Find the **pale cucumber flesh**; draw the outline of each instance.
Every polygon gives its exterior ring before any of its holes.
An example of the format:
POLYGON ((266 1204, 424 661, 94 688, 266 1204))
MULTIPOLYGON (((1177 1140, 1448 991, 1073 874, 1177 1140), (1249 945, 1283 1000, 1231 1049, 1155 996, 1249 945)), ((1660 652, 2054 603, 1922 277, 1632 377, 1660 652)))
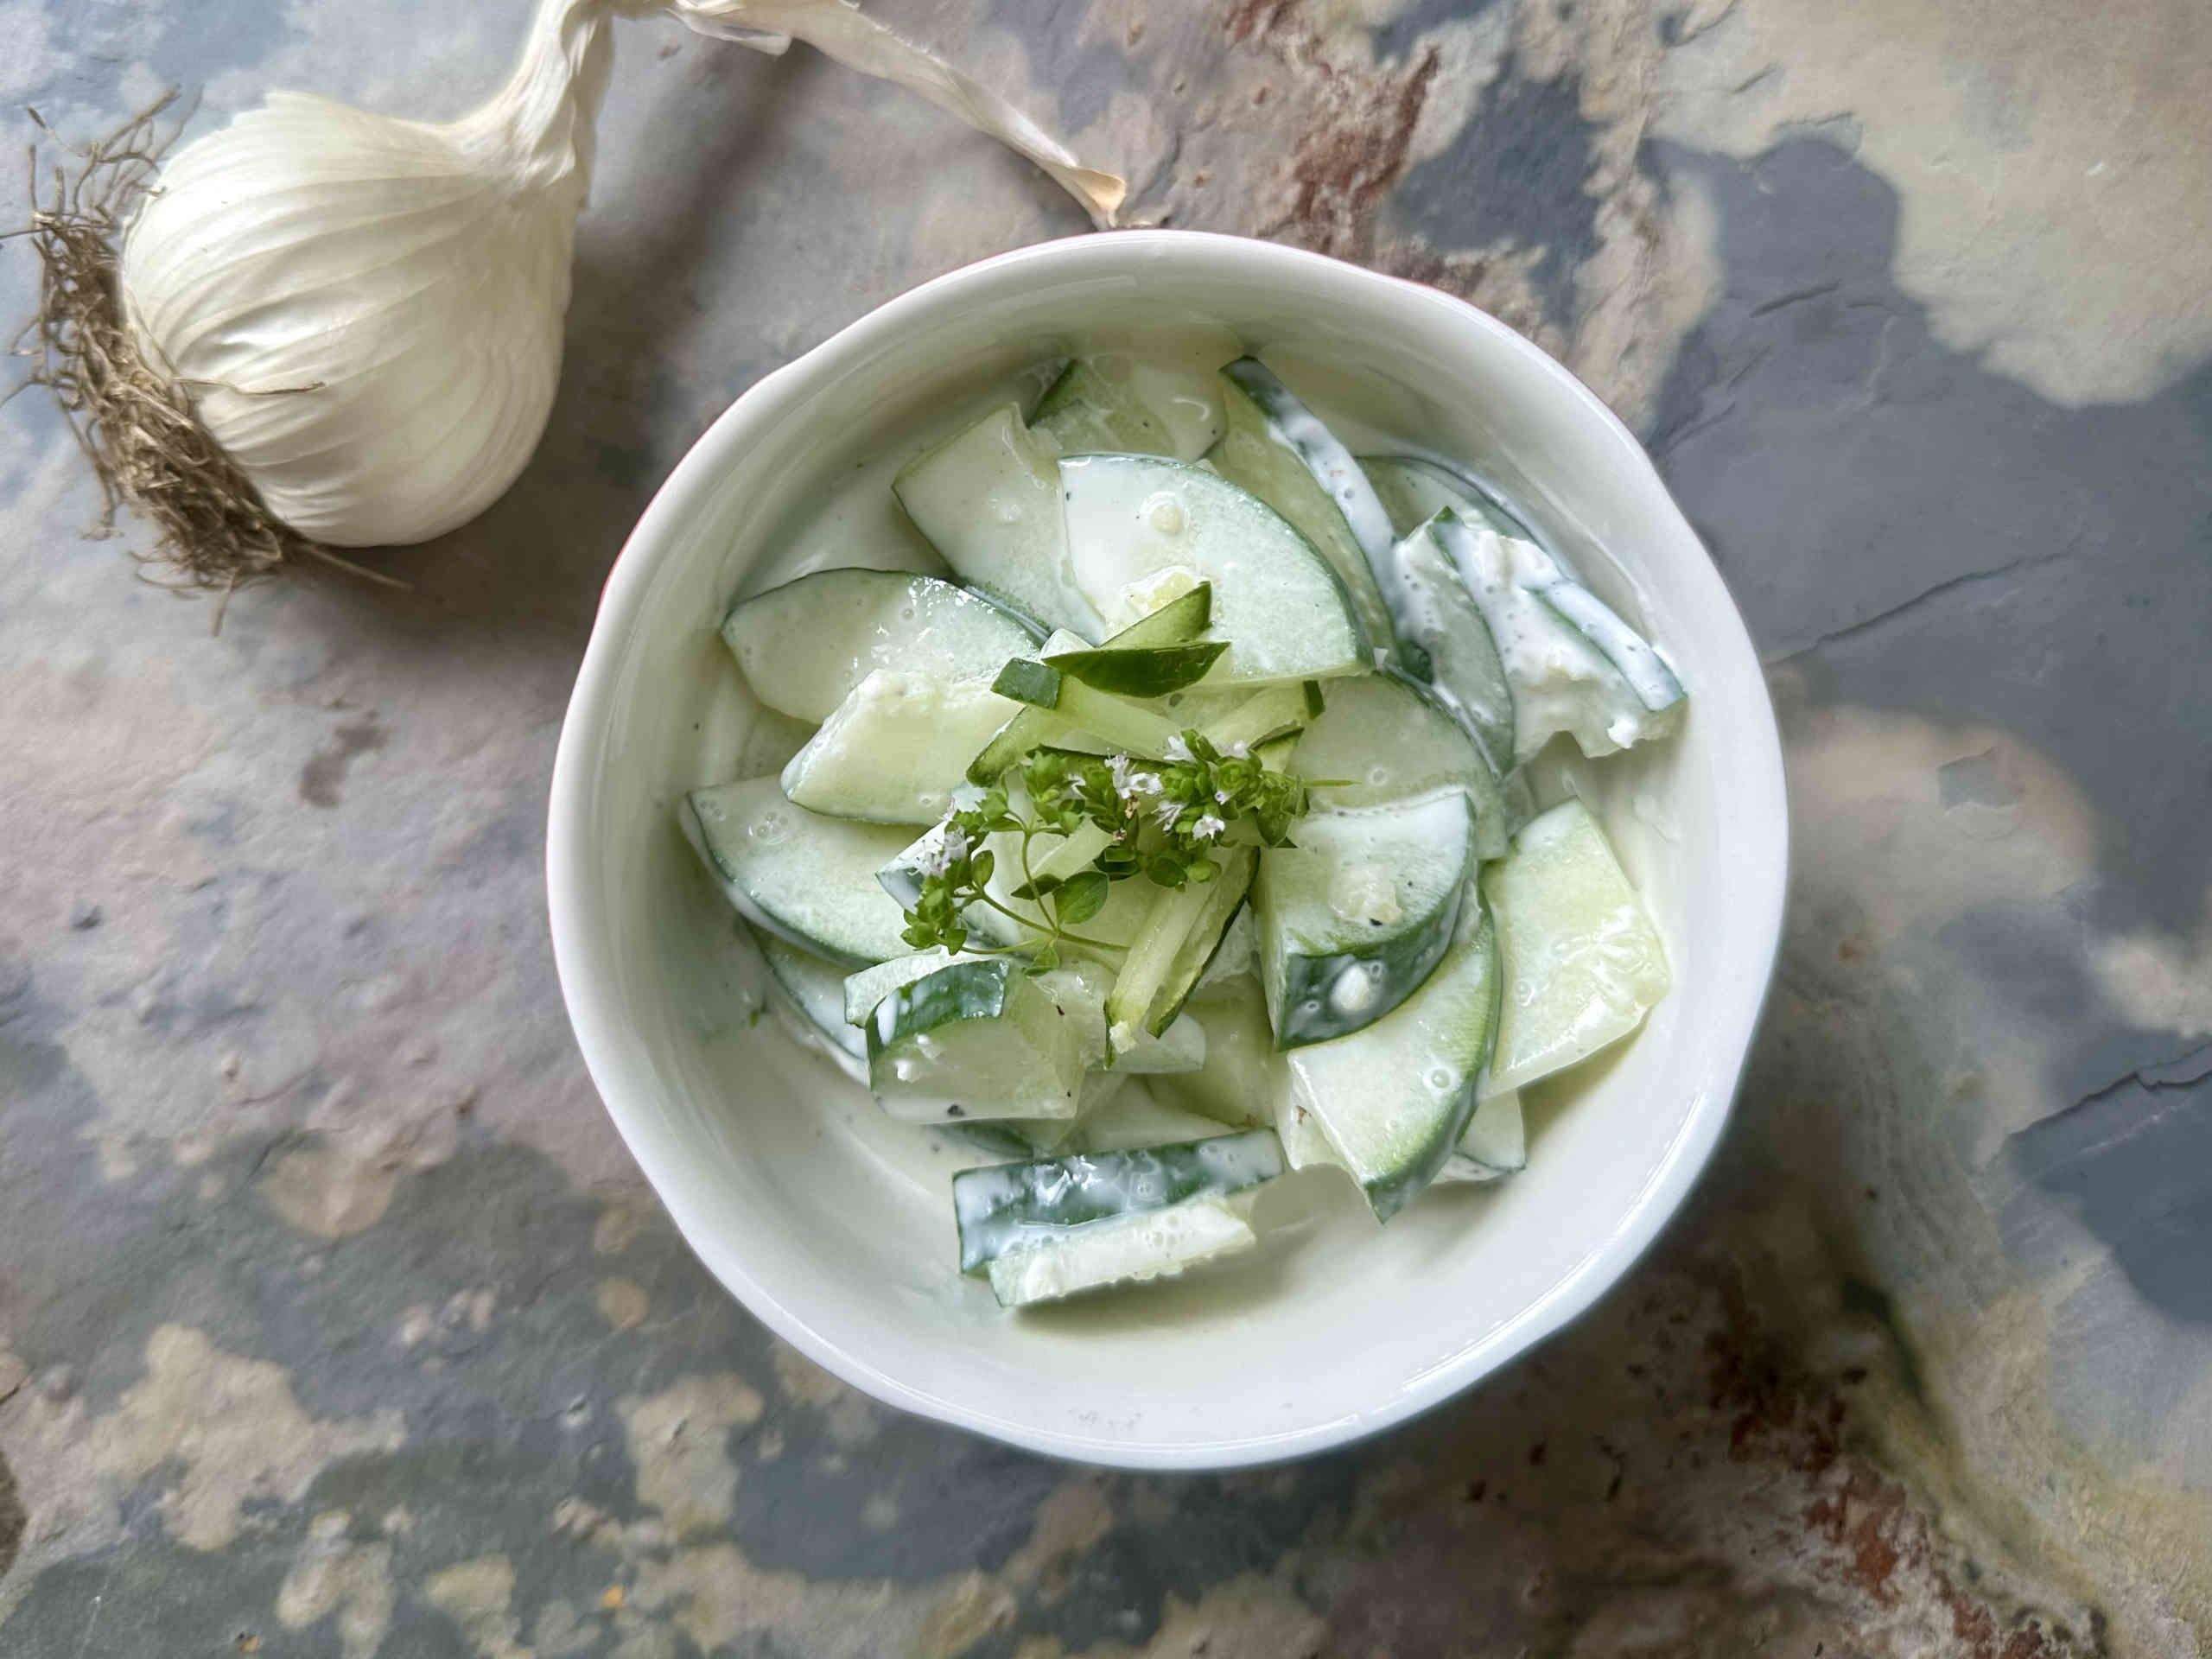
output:
POLYGON ((905 842, 906 831, 817 816, 789 803, 773 777, 693 791, 681 803, 678 817, 688 838, 735 908, 754 925, 836 962, 857 968, 908 953, 902 909, 876 882, 875 872, 905 842))
POLYGON ((1224 477, 1247 489, 1281 514, 1320 550, 1351 595, 1368 651, 1389 653, 1394 646, 1390 617, 1376 570, 1393 539, 1389 518, 1357 463, 1341 442, 1262 364, 1246 357, 1223 368, 1227 432, 1211 456, 1224 477))
POLYGON ((1035 638, 1021 621, 982 597, 935 577, 871 569, 843 569, 815 572, 737 602, 726 617, 721 632, 756 698, 783 715, 819 725, 869 673, 879 669, 915 671, 942 677, 990 677, 1007 658, 1032 650, 1035 638))
POLYGON ((1315 801, 1326 807, 1382 805, 1450 786, 1465 790, 1475 810, 1478 853, 1486 859, 1503 852, 1505 803, 1500 781, 1459 723, 1425 690, 1394 675, 1378 674, 1327 684, 1325 710, 1306 727, 1295 752, 1294 770, 1313 781, 1315 801))
POLYGON ((1470 528, 1448 507, 1415 528, 1395 545, 1389 556, 1399 578, 1393 594, 1402 637, 1414 647, 1406 654, 1421 664, 1420 676, 1465 728, 1493 772, 1502 775, 1513 768, 1517 738, 1513 691, 1484 610, 1466 589, 1459 574, 1470 528))
POLYGON ((1098 990, 1066 973, 1033 975, 1008 957, 955 963, 890 991, 869 1014, 867 1026, 871 1091, 891 1115, 915 1122, 1006 1118, 1074 1118, 1085 1072, 1103 1062, 1104 1043, 1098 990))
POLYGON ((953 1197, 964 1273, 989 1274, 995 1264, 1007 1263, 995 1287, 1008 1302, 1035 1300, 1116 1281, 1173 1272, 1246 1240, 1210 1222, 1192 1231, 1179 1218, 1192 1208, 1236 1199, 1283 1173, 1281 1147, 1272 1131, 1263 1129, 1128 1150, 1073 1154, 1061 1158, 965 1171, 953 1178, 953 1197))
POLYGON ((877 823, 927 825, 943 817, 954 790, 965 780, 970 761, 1022 708, 991 691, 987 682, 880 669, 867 676, 783 771, 782 786, 790 801, 815 812, 877 823))
POLYGON ((1633 1032, 1672 983, 1665 947, 1595 819, 1580 800, 1571 800, 1535 817, 1516 836, 1510 855, 1484 869, 1481 885, 1497 919, 1506 970, 1506 993, 1497 1049, 1485 1088, 1491 1093, 1513 1090, 1581 1060, 1633 1032))
POLYGON ((1116 374, 1113 370, 1126 365, 1078 358, 1072 359, 1048 389, 1029 418, 1029 429, 1049 440, 1061 454, 1106 452, 1173 455, 1175 446, 1164 422, 1147 404, 1125 374, 1116 374))
POLYGON ((1090 455, 1066 459, 1060 469, 1073 575, 1088 601, 1110 627, 1123 628, 1204 582, 1212 585, 1211 638, 1228 642, 1230 649, 1211 671, 1210 684, 1320 678, 1359 671, 1367 665, 1358 629, 1340 581, 1308 541, 1267 505, 1224 480, 1200 468, 1154 457, 1090 455))
POLYGON ((1094 642, 1103 635, 1098 619, 1071 581, 1054 445, 1030 432, 1012 404, 998 408, 901 470, 892 487, 911 519, 963 581, 988 591, 1046 627, 1065 627, 1094 642))
POLYGON ((1313 814, 1297 825, 1294 846, 1262 851, 1254 891, 1263 982, 1278 1048, 1287 1049, 1346 1036, 1389 1014, 1423 984, 1451 943, 1475 858, 1472 817, 1464 792, 1448 787, 1405 803, 1313 814))
POLYGON ((1290 1082, 1288 1103, 1313 1119, 1338 1161, 1358 1183, 1379 1220, 1387 1220, 1418 1195, 1446 1161, 1476 1107, 1477 1086, 1497 1035, 1502 975, 1493 928, 1484 915, 1460 937, 1418 992, 1382 1020, 1350 1036, 1290 1051, 1285 1058, 1290 1082))

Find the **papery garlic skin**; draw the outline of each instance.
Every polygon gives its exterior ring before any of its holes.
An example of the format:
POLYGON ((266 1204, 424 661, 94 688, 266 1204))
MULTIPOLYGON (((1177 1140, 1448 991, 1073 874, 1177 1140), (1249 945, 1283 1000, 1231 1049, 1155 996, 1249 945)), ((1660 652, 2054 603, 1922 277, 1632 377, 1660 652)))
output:
POLYGON ((280 93, 171 157, 124 241, 121 278, 126 315, 143 352, 186 385, 200 422, 256 486, 271 513, 312 539, 340 548, 404 544, 430 539, 476 517, 512 484, 542 436, 558 380, 575 224, 588 186, 592 122, 607 83, 611 47, 602 0, 556 0, 540 8, 522 63, 506 87, 482 109, 451 124, 386 118, 316 97, 280 93))

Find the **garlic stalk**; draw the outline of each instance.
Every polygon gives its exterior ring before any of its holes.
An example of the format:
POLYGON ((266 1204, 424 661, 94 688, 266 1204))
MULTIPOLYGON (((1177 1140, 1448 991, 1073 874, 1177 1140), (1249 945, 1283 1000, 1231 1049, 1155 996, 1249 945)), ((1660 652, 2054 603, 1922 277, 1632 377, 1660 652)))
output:
MULTIPOLYGON (((469 521, 498 498, 520 473, 542 434, 556 388, 575 226, 589 184, 594 118, 608 79, 613 17, 659 15, 767 52, 801 39, 862 73, 897 81, 1018 149, 1050 173, 1105 225, 1123 193, 1121 180, 1087 169, 1009 105, 839 0, 541 0, 518 67, 499 93, 474 113, 442 124, 384 118, 315 96, 281 92, 167 159, 124 237, 120 259, 121 329, 147 370, 182 391, 193 416, 280 525, 321 546, 357 547, 419 543, 469 521)), ((76 413, 97 429, 105 410, 96 393, 76 413)))

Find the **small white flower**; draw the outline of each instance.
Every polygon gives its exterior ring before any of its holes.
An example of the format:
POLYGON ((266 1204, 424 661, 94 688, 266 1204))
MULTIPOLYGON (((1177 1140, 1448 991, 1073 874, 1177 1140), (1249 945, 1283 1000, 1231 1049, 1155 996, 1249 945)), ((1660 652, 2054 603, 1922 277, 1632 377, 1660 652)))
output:
POLYGON ((1214 798, 1217 804, 1226 805, 1230 804, 1232 798, 1231 793, 1224 789, 1217 789, 1214 793, 1214 798))
POLYGON ((1118 798, 1124 802, 1133 799, 1134 791, 1131 760, 1128 754, 1117 753, 1108 757, 1107 762, 1114 790, 1118 798))
POLYGON ((1212 841, 1224 831, 1227 823, 1220 817, 1209 813, 1201 817, 1193 826, 1192 833, 1194 838, 1200 841, 1212 841))
POLYGON ((938 825, 923 838, 916 855, 916 867, 925 877, 944 877, 953 865, 968 855, 969 846, 963 830, 949 821, 938 825))
POLYGON ((1192 764, 1195 758, 1183 736, 1179 733, 1170 736, 1165 746, 1165 756, 1169 761, 1179 764, 1192 764))
POLYGON ((1154 772, 1133 772, 1130 780, 1131 787, 1135 792, 1157 798, 1163 793, 1162 779, 1154 772))
POLYGON ((1172 830, 1185 810, 1183 803, 1162 800, 1154 808, 1155 816, 1162 829, 1172 830))
POLYGON ((1249 744, 1244 741, 1239 740, 1230 742, 1223 747, 1223 753, 1228 757, 1243 760, 1249 757, 1249 744))

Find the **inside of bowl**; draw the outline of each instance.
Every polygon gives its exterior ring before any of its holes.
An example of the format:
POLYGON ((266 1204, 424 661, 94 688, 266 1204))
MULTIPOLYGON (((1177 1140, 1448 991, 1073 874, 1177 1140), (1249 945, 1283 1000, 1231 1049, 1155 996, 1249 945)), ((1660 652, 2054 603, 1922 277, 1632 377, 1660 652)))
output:
POLYGON ((1020 272, 918 313, 911 326, 860 327, 787 388, 772 383, 701 444, 667 493, 680 512, 621 638, 591 785, 594 904, 621 1033, 594 1063, 623 1129, 702 1257, 784 1332, 877 1393, 1034 1446, 1116 1462, 1250 1459, 1338 1439, 1436 1397, 1567 1316, 1650 1236, 1718 1131, 1764 985, 1780 880, 1779 792, 1745 789, 1738 758, 1772 749, 1771 720, 1749 646, 1704 554, 1627 436, 1562 392, 1560 372, 1451 301, 1330 265, 1298 289, 1173 259, 1145 274, 1020 272), (1366 442, 1386 434, 1457 455, 1497 482, 1611 601, 1642 618, 1683 671, 1693 712, 1675 740, 1607 763, 1554 767, 1551 787, 1575 787, 1599 809, 1668 941, 1676 988, 1630 1044, 1531 1094, 1529 1168, 1492 1186, 1436 1192, 1379 1228, 1347 1185, 1316 1173, 1269 1199, 1279 1224, 1252 1257, 1177 1281, 1013 1316, 957 1271, 946 1181, 954 1165, 756 1011, 761 988, 748 944, 673 828, 680 793, 769 766, 774 747, 715 632, 733 596, 811 567, 852 563, 930 569, 934 558, 888 497, 888 475, 926 439, 1058 357, 1125 329, 1205 329, 1260 353, 1366 442))

